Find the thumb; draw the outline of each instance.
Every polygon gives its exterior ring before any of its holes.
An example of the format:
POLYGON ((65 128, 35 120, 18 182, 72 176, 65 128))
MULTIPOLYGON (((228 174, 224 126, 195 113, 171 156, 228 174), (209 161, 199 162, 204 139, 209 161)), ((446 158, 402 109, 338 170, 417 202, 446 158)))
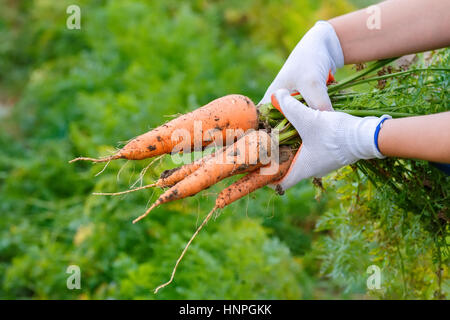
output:
POLYGON ((289 189, 300 181, 306 178, 309 178, 308 169, 307 171, 308 163, 308 152, 303 147, 298 151, 288 172, 285 176, 279 183, 282 191, 289 189))
POLYGON ((265 104, 271 102, 271 97, 274 93, 277 90, 283 87, 278 79, 276 78, 270 85, 266 91, 262 99, 258 104, 265 104))
POLYGON ((309 108, 291 96, 287 89, 280 89, 275 92, 273 102, 274 104, 278 104, 282 112, 288 120, 295 128, 302 137, 307 136, 309 128, 313 122, 315 116, 318 111, 309 108))
POLYGON ((271 96, 273 92, 271 89, 272 88, 269 88, 264 95, 264 96, 258 104, 259 105, 269 103, 271 100, 271 96))
POLYGON ((333 109, 328 93, 327 87, 325 82, 320 81, 316 80, 312 80, 303 84, 301 88, 300 92, 309 107, 323 111, 333 111, 333 109))

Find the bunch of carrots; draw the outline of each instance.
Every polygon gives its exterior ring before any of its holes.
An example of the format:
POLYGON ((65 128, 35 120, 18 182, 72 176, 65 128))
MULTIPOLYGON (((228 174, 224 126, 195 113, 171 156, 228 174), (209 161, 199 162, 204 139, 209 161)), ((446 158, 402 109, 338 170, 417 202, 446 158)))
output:
MULTIPOLYGON (((132 222, 135 223, 149 214, 155 207, 194 195, 227 178, 236 175, 244 175, 220 192, 217 197, 214 208, 210 211, 188 242, 176 263, 169 280, 155 289, 155 293, 172 282, 179 264, 193 240, 216 211, 267 185, 276 185, 286 174, 295 155, 301 146, 301 139, 297 132, 280 111, 276 101, 256 106, 250 99, 244 96, 234 94, 219 98, 200 108, 172 120, 155 129, 134 138, 114 154, 108 157, 98 159, 83 157, 75 158, 69 162, 84 160, 96 163, 113 161, 118 159, 139 160, 161 156, 171 153, 177 148, 185 152, 199 146, 204 148, 213 145, 219 141, 227 143, 215 148, 213 152, 200 159, 173 169, 164 171, 156 182, 152 184, 116 193, 96 193, 96 195, 119 195, 155 187, 163 188, 164 192, 148 210, 132 222), (203 132, 214 132, 214 135, 196 134, 195 121, 201 121, 203 132), (195 138, 184 141, 182 137, 174 138, 180 129, 195 138), (229 130, 238 134, 230 141, 228 136, 229 130), (276 171, 266 170, 271 166, 276 162, 276 171)), ((343 90, 368 81, 378 81, 385 78, 404 75, 407 71, 380 76, 365 77, 370 73, 382 68, 395 59, 389 59, 376 62, 339 83, 330 83, 328 89, 332 102, 342 101, 351 98, 354 93, 343 90)), ((341 109, 341 111, 360 116, 369 115, 381 116, 386 111, 349 110, 341 109)), ((408 116, 410 114, 399 114, 388 112, 394 117, 408 116)), ((296 98, 302 101, 300 94, 295 94, 296 98)), ((281 189, 275 188, 281 194, 281 189)))

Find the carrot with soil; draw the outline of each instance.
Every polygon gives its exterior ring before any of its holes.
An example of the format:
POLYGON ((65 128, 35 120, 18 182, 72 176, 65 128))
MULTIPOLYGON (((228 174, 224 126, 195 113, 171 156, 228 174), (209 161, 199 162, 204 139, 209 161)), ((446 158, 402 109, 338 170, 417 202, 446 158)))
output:
POLYGON ((145 217, 154 208, 165 203, 185 198, 194 195, 203 190, 230 176, 247 172, 257 169, 270 161, 271 143, 271 138, 269 134, 262 130, 253 131, 245 135, 235 143, 229 146, 204 163, 201 167, 162 194, 154 204, 142 215, 133 221, 133 224, 145 217))
POLYGON ((280 180, 287 172, 294 157, 293 151, 290 147, 284 146, 280 148, 279 163, 279 167, 276 173, 272 174, 262 174, 260 169, 249 173, 225 189, 221 191, 216 200, 216 204, 215 208, 222 208, 236 201, 258 189, 259 189, 269 184, 275 183, 280 180))
POLYGON ((195 146, 206 146, 214 141, 217 137, 204 137, 203 133, 198 134, 195 122, 201 123, 201 130, 206 133, 216 130, 220 131, 223 141, 227 140, 226 129, 245 131, 258 128, 258 115, 256 105, 248 98, 241 95, 234 94, 219 98, 191 112, 174 119, 159 127, 133 139, 115 154, 111 156, 98 159, 86 157, 81 157, 71 160, 70 163, 82 160, 96 162, 106 162, 118 159, 139 160, 169 153, 177 146, 191 148, 195 146), (189 137, 188 141, 183 141, 183 137, 173 139, 176 130, 183 130, 189 137))

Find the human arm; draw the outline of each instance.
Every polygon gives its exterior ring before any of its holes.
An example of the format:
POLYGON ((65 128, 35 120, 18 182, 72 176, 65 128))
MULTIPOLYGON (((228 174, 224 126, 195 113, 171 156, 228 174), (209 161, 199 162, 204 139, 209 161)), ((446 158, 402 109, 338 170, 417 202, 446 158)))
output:
POLYGON ((448 112, 429 115, 395 119, 389 119, 384 122, 378 136, 378 145, 380 150, 383 155, 388 156, 419 159, 445 163, 450 163, 450 111, 448 112))
POLYGON ((394 57, 450 46, 450 1, 442 0, 391 0, 382 2, 374 6, 372 10, 363 9, 328 20, 337 34, 343 52, 345 64, 357 63, 394 57))
MULTIPOLYGON (((332 19, 328 22, 320 21, 305 35, 293 51, 275 79, 266 91, 262 102, 270 102, 270 96, 278 89, 283 88, 301 93, 309 107, 321 110, 332 110, 326 87, 326 81, 329 70, 334 71, 345 63, 353 63, 398 56, 409 53, 434 49, 450 45, 450 20, 448 16, 450 9, 450 1, 434 0, 393 0, 380 3, 375 7, 379 10, 379 28, 369 28, 367 23, 371 13, 363 9, 343 16, 332 19)), ((449 142, 440 137, 441 147, 427 145, 431 134, 429 132, 415 139, 408 140, 409 144, 405 142, 409 135, 417 135, 421 127, 412 132, 410 126, 417 125, 417 119, 411 118, 413 120, 386 120, 385 129, 381 135, 380 148, 387 156, 411 157, 444 162, 448 153, 449 142), (415 149, 410 146, 416 139, 418 142, 415 149), (396 133, 399 137, 392 137, 390 133, 396 133)), ((309 151, 317 148, 309 147, 306 154, 320 162, 324 158, 328 163, 320 168, 314 168, 313 161, 307 160, 312 168, 304 168, 298 157, 294 161, 284 183, 285 189, 302 179, 323 174, 349 163, 348 159, 341 158, 337 162, 318 155, 308 155, 309 151)), ((366 154, 357 154, 358 150, 352 150, 347 154, 352 154, 352 161, 377 157, 383 157, 382 153, 376 152, 368 148, 366 154)), ((314 133, 319 137, 311 140, 320 140, 320 136, 330 128, 317 126, 314 133)), ((370 146, 368 140, 363 143, 349 143, 354 146, 370 146)), ((441 127, 448 123, 448 115, 440 119, 441 127)), ((292 124, 295 113, 285 115, 292 124)), ((360 122, 366 125, 371 124, 371 129, 375 120, 360 122)), ((341 120, 350 118, 339 115, 341 120)))

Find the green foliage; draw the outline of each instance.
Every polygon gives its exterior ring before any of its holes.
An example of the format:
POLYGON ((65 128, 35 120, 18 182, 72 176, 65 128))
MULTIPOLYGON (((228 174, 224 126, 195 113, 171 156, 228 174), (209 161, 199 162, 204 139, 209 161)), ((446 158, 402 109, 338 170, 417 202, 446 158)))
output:
MULTIPOLYGON (((347 176, 337 182, 337 194, 326 184, 327 192, 316 202, 312 185, 305 182, 288 191, 284 197, 278 197, 270 190, 261 190, 220 212, 198 236, 180 265, 174 283, 155 296, 151 290, 169 279, 173 265, 201 219, 212 207, 215 193, 231 181, 226 181, 199 196, 160 207, 141 223, 132 226, 131 220, 142 212, 160 191, 149 191, 112 198, 93 196, 91 192, 124 190, 139 179, 139 173, 149 162, 113 162, 100 176, 94 176, 103 166, 83 163, 68 165, 67 161, 80 154, 109 155, 118 140, 131 138, 167 120, 166 116, 188 111, 228 93, 242 93, 257 101, 301 36, 315 21, 343 13, 351 9, 346 1, 211 1, 195 0, 184 2, 170 0, 96 1, 14 1, 0 0, 0 102, 6 96, 18 100, 8 116, 0 119, 0 297, 33 299, 58 298, 202 299, 215 298, 254 299, 343 298, 366 297, 366 267, 374 263, 380 264, 386 277, 384 297, 432 297, 438 284, 432 256, 442 259, 442 293, 448 271, 444 254, 436 255, 437 237, 431 236, 418 210, 397 211, 388 188, 375 194, 374 187, 361 175, 361 184, 355 183, 353 171, 346 167, 347 176), (65 29, 66 6, 75 3, 81 6, 82 30, 65 29), (82 290, 68 290, 66 268, 72 264, 80 265, 82 290), (358 189, 360 200, 356 206, 353 199, 358 189)), ((141 182, 150 183, 165 169, 173 167, 169 160, 164 159, 151 167, 141 182)), ((439 180, 433 180, 433 188, 445 185, 439 180)), ((424 171, 433 170, 426 164, 418 164, 424 171)))
MULTIPOLYGON (((377 265, 382 269, 383 279, 383 288, 372 294, 385 298, 410 298, 421 299, 444 298, 449 295, 450 224, 449 226, 450 208, 450 177, 436 168, 431 162, 390 158, 378 161, 361 161, 351 168, 345 168, 326 179, 327 188, 336 189, 340 206, 327 212, 318 222, 318 231, 332 230, 332 236, 325 237, 316 248, 324 258, 321 272, 344 283, 348 290, 356 286, 363 287, 365 281, 364 268, 371 264, 377 265)), ((364 88, 367 94, 343 103, 348 109, 360 109, 367 107, 374 110, 392 110, 414 114, 436 113, 449 110, 448 73, 430 71, 422 73, 412 74, 390 80, 386 83, 377 83, 378 88, 364 88)), ((420 55, 417 62, 412 68, 420 68, 426 65, 432 68, 449 68, 450 50, 446 49, 437 52, 427 59, 420 55)))

